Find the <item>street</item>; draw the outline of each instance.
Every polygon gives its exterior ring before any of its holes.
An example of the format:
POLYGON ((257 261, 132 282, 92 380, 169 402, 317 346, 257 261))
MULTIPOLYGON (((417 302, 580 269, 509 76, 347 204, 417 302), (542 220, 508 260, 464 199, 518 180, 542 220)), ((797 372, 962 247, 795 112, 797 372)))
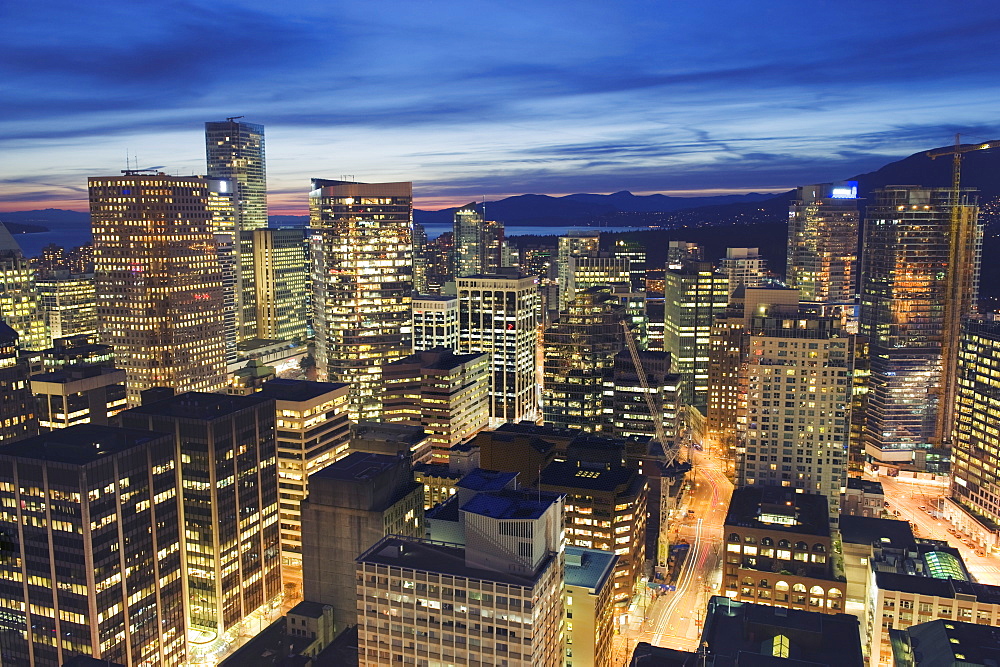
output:
POLYGON ((946 541, 959 550, 969 571, 978 582, 1000 586, 1000 562, 997 558, 978 555, 973 547, 963 542, 954 531, 953 527, 946 519, 935 516, 940 514, 937 510, 947 489, 944 485, 925 480, 881 476, 877 479, 882 484, 891 518, 911 521, 915 528, 915 535, 919 537, 946 541))
POLYGON ((678 538, 692 545, 674 584, 678 590, 663 593, 642 605, 635 605, 630 615, 627 632, 615 638, 630 649, 640 640, 654 645, 690 651, 697 648, 708 598, 718 592, 721 579, 721 566, 723 527, 733 487, 722 471, 723 465, 718 458, 693 450, 695 469, 690 475, 694 485, 684 508, 685 516, 678 530, 678 538))

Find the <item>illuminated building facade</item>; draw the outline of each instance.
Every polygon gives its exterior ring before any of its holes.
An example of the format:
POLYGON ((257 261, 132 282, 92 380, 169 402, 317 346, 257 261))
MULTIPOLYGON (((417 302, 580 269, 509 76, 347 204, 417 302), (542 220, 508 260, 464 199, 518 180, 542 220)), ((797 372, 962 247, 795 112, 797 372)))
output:
POLYGON ((471 207, 467 207, 456 211, 454 218, 453 236, 454 242, 455 263, 454 276, 461 277, 482 274, 493 274, 503 266, 504 226, 502 222, 485 220, 482 213, 471 207))
POLYGON ((559 667, 565 664, 562 636, 563 533, 561 518, 562 498, 553 494, 507 490, 476 494, 458 510, 460 544, 393 536, 383 538, 358 557, 355 575, 358 629, 358 664, 363 667, 415 663, 425 656, 440 656, 440 664, 504 664, 510 667, 559 667), (414 641, 392 642, 393 624, 414 641), (444 632, 426 629, 439 626, 444 632))
POLYGON ((565 310, 575 291, 575 286, 571 284, 571 258, 596 256, 600 248, 600 232, 571 230, 566 236, 559 237, 557 249, 557 276, 559 292, 558 312, 565 310))
POLYGON ((762 285, 768 274, 765 260, 759 253, 759 248, 727 248, 726 256, 719 261, 719 271, 728 277, 729 285, 728 290, 731 295, 739 285, 743 285, 747 287, 758 287, 762 285))
POLYGON ((8 443, 38 434, 38 423, 36 411, 36 403, 31 391, 29 378, 30 374, 28 363, 20 354, 18 333, 0 319, 0 395, 3 399, 0 403, 0 443, 8 443))
POLYGON ((460 324, 459 352, 463 353, 484 352, 491 356, 490 415, 491 420, 516 422, 525 419, 534 420, 538 412, 538 399, 536 371, 537 365, 536 347, 538 335, 537 326, 538 301, 537 278, 526 276, 513 269, 497 275, 481 275, 458 278, 456 282, 459 300, 460 324))
POLYGON ((866 453, 874 462, 944 471, 946 462, 935 458, 943 455, 935 448, 950 439, 955 374, 942 372, 951 365, 951 353, 957 358, 957 335, 950 341, 958 320, 971 314, 976 301, 981 235, 974 195, 964 190, 958 203, 958 220, 972 229, 966 240, 972 246, 967 264, 955 268, 951 263, 952 189, 914 186, 894 186, 874 191, 874 202, 867 210, 864 234, 860 332, 869 340, 870 373, 865 441, 866 453), (947 423, 948 433, 942 433, 942 423, 947 423))
POLYGON ((0 454, 0 527, 13 550, 0 559, 0 605, 3 609, 2 645, 4 664, 60 665, 74 656, 85 655, 130 666, 187 665, 181 539, 183 522, 178 505, 177 457, 171 435, 93 425, 79 425, 5 446, 0 454))
POLYGON ((952 464, 951 501, 963 516, 960 524, 973 524, 977 530, 962 529, 985 546, 995 549, 1000 548, 1000 452, 997 435, 1000 424, 1000 405, 997 388, 1000 383, 1000 322, 992 322, 970 320, 965 324, 958 352, 958 382, 952 442, 952 464))
POLYGON ((308 495, 309 476, 333 463, 347 454, 351 433, 347 410, 348 386, 344 384, 292 380, 279 378, 266 382, 260 390, 260 395, 274 399, 276 410, 276 434, 282 557, 283 570, 302 567, 302 533, 301 504, 308 495))
POLYGON ((316 339, 316 362, 321 378, 351 384, 349 409, 352 420, 378 418, 381 407, 378 392, 381 387, 380 369, 383 364, 411 353, 412 248, 411 243, 412 209, 412 184, 408 182, 372 184, 314 179, 310 199, 310 242, 312 281, 313 322, 316 339))
POLYGON ((456 296, 414 295, 412 302, 413 351, 418 351, 441 347, 456 350, 459 346, 459 302, 456 296))
POLYGON ((489 424, 489 396, 490 356, 484 353, 456 354, 447 347, 421 351, 385 365, 382 370, 383 382, 382 397, 384 421, 423 427, 429 441, 433 458, 429 463, 447 463, 451 447, 466 441, 489 424))
POLYGON ((0 222, 0 315, 8 325, 19 334, 21 350, 41 350, 49 347, 51 341, 44 316, 40 306, 34 269, 4 225, 0 222))
POLYGON ((722 588, 726 596, 737 601, 829 614, 842 613, 845 609, 847 582, 843 575, 838 578, 835 562, 840 556, 833 547, 827 499, 822 496, 802 494, 780 486, 765 485, 735 488, 724 526, 726 541, 722 588))
POLYGON ((858 206, 856 181, 835 184, 831 183, 799 187, 789 210, 786 281, 789 286, 800 291, 802 301, 829 304, 845 304, 854 302, 857 277, 857 242, 860 216, 858 206))
POLYGON ((242 122, 234 118, 219 122, 205 122, 207 173, 210 178, 229 180, 234 183, 238 203, 237 210, 236 229, 241 232, 267 227, 266 177, 264 125, 242 122))
POLYGON ((638 351, 639 360, 645 375, 647 386, 643 387, 639 380, 631 354, 628 350, 621 350, 613 357, 611 369, 605 376, 603 383, 604 401, 603 405, 602 430, 615 438, 657 438, 655 416, 650 413, 646 395, 650 394, 663 426, 666 442, 661 443, 665 448, 677 443, 683 424, 683 410, 680 402, 682 377, 671 370, 671 356, 665 352, 649 351, 638 351))
POLYGON ((254 295, 253 305, 255 309, 256 338, 274 340, 303 340, 308 337, 307 322, 307 298, 309 275, 308 247, 301 229, 257 229, 251 232, 243 232, 241 237, 250 239, 252 262, 252 283, 254 295))
POLYGON ((842 489, 846 486, 852 386, 852 338, 844 332, 837 318, 808 318, 801 316, 754 317, 751 321, 747 368, 747 392, 745 414, 745 452, 737 462, 739 486, 768 485, 792 488, 828 497, 831 521, 836 523, 842 489))
POLYGON ((275 432, 275 400, 260 395, 242 396, 189 392, 118 413, 114 421, 125 427, 171 434, 175 446, 174 459, 179 465, 181 516, 176 522, 184 527, 181 542, 186 581, 190 661, 195 662, 223 649, 253 613, 265 611, 281 592, 279 510, 275 432))
POLYGON ((629 260, 625 257, 617 257, 607 253, 596 253, 592 255, 570 255, 568 260, 569 264, 566 273, 565 294, 560 293, 560 313, 565 310, 580 291, 599 285, 631 285, 631 277, 629 265, 629 260))
POLYGON ((613 572, 618 559, 615 554, 607 551, 569 546, 565 547, 563 603, 564 611, 564 645, 567 665, 592 665, 596 667, 613 667, 613 638, 616 620, 612 591, 613 572))
POLYGON ((437 237, 426 242, 423 250, 426 281, 426 294, 440 294, 445 284, 454 277, 455 271, 454 242, 454 232, 448 231, 441 234, 437 237))
POLYGON ((215 391, 225 386, 225 334, 223 318, 224 302, 222 280, 212 228, 213 215, 208 203, 214 186, 210 179, 129 172, 120 176, 89 178, 90 202, 94 241, 96 290, 101 342, 113 346, 117 365, 127 370, 129 405, 138 404, 140 391, 156 386, 169 386, 179 391, 215 391))
POLYGON ((43 312, 52 340, 75 335, 97 333, 95 280, 93 275, 73 275, 66 272, 55 272, 47 277, 38 279, 36 285, 39 297, 39 306, 43 312))
POLYGON ((615 354, 625 345, 621 324, 625 316, 625 310, 608 287, 592 287, 577 293, 559 320, 548 327, 543 334, 544 368, 543 395, 543 414, 547 426, 595 431, 600 430, 604 405, 604 377, 613 366, 615 354))
POLYGON ((618 239, 612 249, 614 258, 625 260, 630 276, 632 290, 642 291, 646 290, 646 279, 647 257, 646 248, 641 243, 625 239, 618 239))
POLYGON ((716 315, 724 311, 728 303, 729 291, 729 281, 724 274, 716 272, 710 262, 686 262, 679 268, 665 270, 664 283, 664 351, 670 353, 674 370, 682 375, 683 385, 682 403, 704 412, 707 401, 708 385, 708 351, 712 325, 716 315))
POLYGON ((541 490, 565 495, 564 520, 566 545, 612 552, 618 556, 613 572, 611 586, 613 602, 620 607, 627 605, 644 570, 646 553, 647 493, 647 479, 634 468, 616 464, 591 464, 574 460, 559 460, 549 463, 542 471, 537 486, 541 490))
POLYGON ((126 408, 126 374, 124 370, 102 365, 70 366, 31 377, 31 390, 37 400, 39 425, 44 431, 88 423, 104 425, 109 424, 109 418, 126 408))

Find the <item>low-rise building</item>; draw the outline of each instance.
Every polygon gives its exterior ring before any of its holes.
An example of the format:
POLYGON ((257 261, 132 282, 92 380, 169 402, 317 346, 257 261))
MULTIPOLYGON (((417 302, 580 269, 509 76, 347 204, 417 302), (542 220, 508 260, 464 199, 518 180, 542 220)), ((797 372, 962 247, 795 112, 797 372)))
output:
POLYGON ((842 497, 841 512, 848 515, 875 518, 881 518, 885 510, 885 495, 880 482, 850 476, 847 480, 847 485, 842 497))
POLYGON ((1000 629, 988 625, 939 619, 911 626, 905 630, 889 630, 893 653, 894 667, 985 667, 1000 664, 1000 629))
POLYGON ((844 611, 846 580, 841 560, 833 550, 826 497, 818 495, 801 493, 786 487, 756 486, 739 488, 734 491, 725 523, 726 549, 722 588, 726 596, 736 600, 794 609, 836 614, 844 611))
POLYGON ((69 366, 31 377, 31 390, 38 403, 39 427, 44 430, 63 428, 82 423, 109 424, 109 418, 126 408, 126 373, 124 369, 96 366, 69 366))

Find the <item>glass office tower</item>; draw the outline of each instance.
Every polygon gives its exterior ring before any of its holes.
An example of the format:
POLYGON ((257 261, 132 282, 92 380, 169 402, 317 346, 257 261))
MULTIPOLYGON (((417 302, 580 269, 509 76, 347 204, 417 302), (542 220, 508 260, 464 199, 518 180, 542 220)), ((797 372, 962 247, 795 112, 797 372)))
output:
POLYGON ((378 418, 380 414, 381 366, 411 353, 412 251, 412 184, 408 182, 370 184, 314 179, 310 199, 310 246, 317 367, 322 378, 350 384, 349 412, 353 420, 378 418))

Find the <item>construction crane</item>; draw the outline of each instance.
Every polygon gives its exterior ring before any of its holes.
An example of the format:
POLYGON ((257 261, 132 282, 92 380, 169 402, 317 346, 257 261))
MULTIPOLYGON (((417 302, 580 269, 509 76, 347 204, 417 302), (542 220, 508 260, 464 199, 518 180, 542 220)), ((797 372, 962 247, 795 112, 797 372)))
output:
POLYGON ((961 331, 961 319, 971 313, 974 306, 971 302, 976 275, 975 250, 978 232, 972 206, 961 205, 961 164, 964 153, 1000 147, 1000 141, 963 145, 960 140, 960 134, 956 133, 954 146, 926 152, 930 159, 951 155, 953 160, 949 236, 949 264, 946 276, 946 295, 944 307, 944 323, 942 329, 942 377, 939 385, 940 397, 934 436, 937 445, 947 445, 950 441, 952 420, 954 412, 953 401, 957 384, 957 346, 961 331))
POLYGON ((626 343, 634 366, 639 383, 646 401, 650 416, 653 422, 656 441, 662 446, 665 456, 664 464, 669 468, 680 462, 680 451, 677 445, 668 445, 666 434, 663 424, 662 410, 656 404, 653 398, 652 393, 645 370, 641 362, 633 334, 626 320, 622 320, 621 325, 623 329, 626 343))

